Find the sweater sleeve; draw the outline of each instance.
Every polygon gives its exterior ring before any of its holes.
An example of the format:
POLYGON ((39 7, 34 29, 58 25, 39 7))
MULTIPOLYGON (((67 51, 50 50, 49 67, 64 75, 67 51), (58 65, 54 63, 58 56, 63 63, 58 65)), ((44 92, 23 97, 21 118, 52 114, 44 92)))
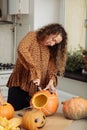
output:
POLYGON ((18 56, 20 61, 27 70, 31 70, 31 77, 34 73, 35 77, 33 77, 30 79, 35 78, 40 78, 40 72, 38 67, 34 61, 34 60, 29 52, 29 48, 31 47, 32 41, 35 40, 31 37, 33 36, 32 33, 34 32, 29 32, 23 39, 19 44, 18 49, 18 56))
POLYGON ((48 76, 49 80, 52 79, 54 83, 54 86, 58 85, 57 84, 57 72, 58 68, 55 60, 54 59, 50 59, 48 67, 48 76))

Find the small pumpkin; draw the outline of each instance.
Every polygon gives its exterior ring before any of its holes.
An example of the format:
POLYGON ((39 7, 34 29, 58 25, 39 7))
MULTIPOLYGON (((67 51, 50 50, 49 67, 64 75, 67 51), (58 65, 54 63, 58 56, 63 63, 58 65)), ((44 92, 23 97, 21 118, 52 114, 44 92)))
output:
POLYGON ((4 104, 0 105, 0 116, 5 117, 8 119, 11 119, 14 115, 14 107, 9 103, 2 103, 4 104))
POLYGON ((31 106, 37 109, 39 109, 47 116, 54 114, 56 112, 59 105, 58 96, 54 93, 49 92, 51 91, 46 90, 42 90, 37 92, 33 95, 33 96, 31 100, 31 103, 29 104, 33 105, 31 106))
POLYGON ((70 99, 63 102, 62 101, 63 106, 62 109, 65 117, 71 119, 75 120, 80 119, 87 117, 87 100, 81 97, 74 97, 70 99))
POLYGON ((38 128, 42 128, 45 124, 46 122, 45 118, 46 119, 45 115, 44 114, 41 110, 33 109, 32 110, 26 111, 23 116, 22 120, 22 124, 23 128, 27 129, 28 130, 38 130, 38 128))

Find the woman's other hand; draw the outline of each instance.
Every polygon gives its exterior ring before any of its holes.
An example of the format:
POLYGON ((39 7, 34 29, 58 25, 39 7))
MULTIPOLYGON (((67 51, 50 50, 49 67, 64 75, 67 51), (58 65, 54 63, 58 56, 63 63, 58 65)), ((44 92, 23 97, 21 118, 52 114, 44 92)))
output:
POLYGON ((54 86, 53 81, 54 80, 50 80, 48 84, 45 89, 45 90, 49 90, 49 91, 57 94, 57 92, 54 86))

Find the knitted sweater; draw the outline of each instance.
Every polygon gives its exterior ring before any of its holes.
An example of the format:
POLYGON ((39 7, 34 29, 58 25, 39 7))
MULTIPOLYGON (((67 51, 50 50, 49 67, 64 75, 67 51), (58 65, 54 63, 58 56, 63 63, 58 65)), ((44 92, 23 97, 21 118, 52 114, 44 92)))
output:
MULTIPOLYGON (((53 79, 55 87, 57 84, 57 67, 55 61, 54 63, 54 59, 50 59, 50 52, 48 47, 43 45, 42 43, 38 42, 37 41, 37 36, 36 38, 37 32, 29 32, 23 39, 19 44, 18 49, 18 57, 15 65, 12 74, 11 74, 7 84, 8 87, 14 87, 12 86, 18 87, 18 86, 22 89, 27 92, 29 92, 31 85, 31 81, 37 78, 41 79, 40 80, 40 86, 42 89, 45 88, 50 79, 53 79)), ((34 89, 34 88, 35 87, 31 88, 34 89)))

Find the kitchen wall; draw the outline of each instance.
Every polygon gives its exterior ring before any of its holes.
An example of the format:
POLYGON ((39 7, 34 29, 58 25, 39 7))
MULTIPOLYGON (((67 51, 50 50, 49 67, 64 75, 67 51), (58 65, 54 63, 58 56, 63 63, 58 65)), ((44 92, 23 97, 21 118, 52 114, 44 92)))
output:
POLYGON ((83 47, 83 49, 86 45, 84 44, 87 44, 87 40, 85 43, 86 36, 87 38, 86 30, 87 28, 85 26, 85 19, 87 19, 86 17, 87 5, 87 0, 66 0, 65 5, 65 27, 68 33, 68 38, 69 38, 68 40, 69 44, 69 48, 74 50, 75 48, 78 49, 79 45, 83 47))
POLYGON ((30 8, 29 15, 17 15, 15 21, 16 19, 16 26, 14 27, 15 31, 15 33, 13 33, 13 26, 11 25, 5 24, 7 25, 0 25, 0 62, 11 62, 15 61, 16 57, 16 50, 18 45, 20 41, 25 35, 28 31, 36 29, 48 23, 55 22, 61 23, 65 28, 66 29, 68 34, 68 38, 69 48, 78 48, 78 44, 79 44, 84 47, 85 47, 85 33, 86 29, 84 27, 84 21, 86 17, 86 3, 85 5, 86 0, 76 0, 78 1, 72 0, 34 0, 30 0, 30 8))
POLYGON ((46 24, 57 22, 59 22, 59 0, 46 0, 42 1, 40 0, 36 0, 34 3, 34 23, 33 28, 36 29, 46 24))
POLYGON ((13 38, 12 29, 12 25, 6 24, 4 25, 0 25, 0 62, 7 63, 7 62, 11 62, 13 58, 13 53, 12 55, 13 51, 13 38))

